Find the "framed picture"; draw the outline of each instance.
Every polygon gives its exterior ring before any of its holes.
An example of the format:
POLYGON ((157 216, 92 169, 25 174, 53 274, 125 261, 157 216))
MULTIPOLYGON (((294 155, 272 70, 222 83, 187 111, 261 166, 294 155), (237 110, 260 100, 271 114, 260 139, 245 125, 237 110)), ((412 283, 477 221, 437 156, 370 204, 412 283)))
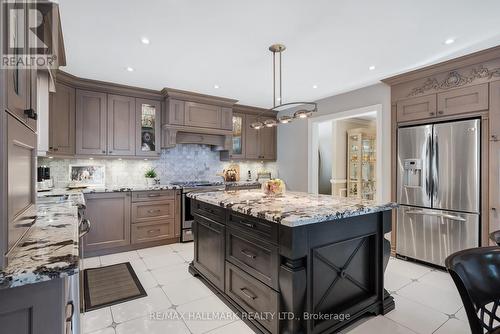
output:
POLYGON ((70 185, 77 186, 100 187, 105 187, 105 165, 70 165, 69 168, 70 185))

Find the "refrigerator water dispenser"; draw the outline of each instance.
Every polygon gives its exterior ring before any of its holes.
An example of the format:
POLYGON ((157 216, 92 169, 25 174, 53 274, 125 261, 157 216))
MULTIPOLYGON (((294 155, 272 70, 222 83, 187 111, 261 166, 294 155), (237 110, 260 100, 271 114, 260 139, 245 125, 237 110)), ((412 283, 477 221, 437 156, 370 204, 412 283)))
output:
POLYGON ((422 187, 422 159, 404 159, 404 187, 422 187))

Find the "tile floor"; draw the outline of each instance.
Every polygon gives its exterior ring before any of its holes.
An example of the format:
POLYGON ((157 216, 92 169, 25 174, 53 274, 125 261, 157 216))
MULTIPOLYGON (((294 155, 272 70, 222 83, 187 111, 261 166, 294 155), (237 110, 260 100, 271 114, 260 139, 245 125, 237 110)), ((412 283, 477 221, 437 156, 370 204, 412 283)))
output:
MULTIPOLYGON (((242 334, 254 332, 242 321, 210 290, 196 278, 192 277, 187 271, 188 263, 193 259, 193 243, 163 246, 86 259, 84 260, 86 268, 102 266, 129 261, 147 292, 147 297, 82 314, 82 334, 141 334, 208 333, 212 334, 235 333, 242 334), (218 319, 199 318, 200 313, 209 316, 213 312, 221 312, 222 316, 218 319), (157 319, 151 319, 152 313, 157 319)), ((362 319, 342 333, 357 334, 371 333, 424 334, 455 334, 470 333, 465 313, 459 296, 451 279, 447 273, 413 263, 391 258, 386 274, 386 287, 395 297, 396 309, 384 316, 368 317, 362 319)))

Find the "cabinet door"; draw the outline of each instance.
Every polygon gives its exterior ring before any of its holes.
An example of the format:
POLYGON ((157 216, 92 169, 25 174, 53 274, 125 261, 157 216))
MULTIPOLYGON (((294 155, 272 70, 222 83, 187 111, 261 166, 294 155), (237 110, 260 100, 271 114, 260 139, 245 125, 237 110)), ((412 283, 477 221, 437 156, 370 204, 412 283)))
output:
POLYGON ((56 92, 50 94, 49 101, 49 151, 58 154, 75 155, 75 89, 62 84, 56 84, 56 92))
POLYGON ((259 131, 263 129, 257 130, 250 128, 250 124, 251 124, 257 121, 257 117, 252 115, 246 115, 245 130, 244 129, 245 139, 244 143, 245 147, 245 159, 259 159, 260 153, 259 131))
POLYGON ((233 128, 233 120, 232 116, 233 116, 232 108, 223 107, 222 109, 221 107, 221 128, 227 130, 232 130, 233 128))
POLYGON ((490 142, 489 149, 489 162, 490 160, 489 169, 489 207, 490 211, 489 214, 490 219, 489 224, 490 224, 489 229, 490 232, 500 230, 500 141, 490 142))
POLYGON ((225 246, 225 226, 212 220, 197 215, 193 224, 194 232, 194 266, 211 282, 220 289, 224 291, 224 268, 225 246))
POLYGON ((7 154, 6 158, 7 168, 7 176, 8 181, 7 188, 8 242, 8 249, 12 248, 16 242, 20 239, 33 222, 36 215, 34 208, 36 199, 36 191, 35 187, 36 177, 35 173, 37 152, 36 134, 17 119, 7 114, 7 154))
POLYGON ((437 94, 438 114, 439 116, 444 115, 451 115, 486 110, 488 109, 488 83, 479 85, 456 89, 437 94))
POLYGON ((185 102, 185 119, 184 125, 190 126, 221 129, 221 108, 217 106, 198 103, 192 102, 185 102))
MULTIPOLYGON (((13 68, 9 68, 2 72, 2 76, 5 72, 6 78, 6 107, 9 112, 31 127, 36 126, 36 121, 27 117, 25 113, 30 107, 30 89, 31 71, 22 65, 13 68)), ((27 38, 27 14, 26 5, 19 1, 14 1, 11 7, 24 8, 24 11, 12 11, 9 13, 10 25, 6 28, 10 31, 7 32, 13 42, 12 49, 13 56, 20 56, 27 53, 28 49, 26 44, 27 38)), ((5 4, 2 0, 2 6, 5 4)))
POLYGON ((92 91, 76 90, 76 154, 89 155, 106 155, 107 115, 106 94, 92 91))
POLYGON ((85 251, 95 251, 113 248, 130 244, 130 214, 131 208, 130 193, 103 193, 89 194, 85 195, 86 204, 85 217, 90 220, 91 226, 90 232, 84 238, 84 247, 85 251))
POLYGON ((232 117, 232 149, 228 156, 232 159, 245 159, 245 133, 246 129, 245 114, 238 114, 234 113, 232 117))
POLYGON ((260 139, 259 137, 260 143, 260 153, 259 158, 266 160, 276 160, 276 133, 277 129, 274 127, 269 128, 265 127, 260 130, 260 139))
POLYGON ((147 156, 156 156, 161 154, 160 142, 161 138, 161 129, 160 125, 161 105, 159 101, 139 99, 136 99, 136 155, 147 156))
POLYGON ((489 100, 490 98, 489 124, 489 128, 490 140, 495 141, 500 141, 500 79, 499 81, 491 82, 490 85, 489 100))
POLYGON ((176 125, 184 125, 185 113, 185 102, 183 101, 170 99, 168 102, 167 109, 167 116, 165 120, 167 124, 176 125))
POLYGON ((129 155, 135 155, 136 145, 136 113, 135 98, 131 97, 116 95, 107 95, 107 101, 108 105, 107 110, 107 155, 118 155, 122 156, 129 155))
POLYGON ((436 94, 429 95, 402 100, 397 102, 397 122, 401 122, 424 119, 436 117, 436 94))

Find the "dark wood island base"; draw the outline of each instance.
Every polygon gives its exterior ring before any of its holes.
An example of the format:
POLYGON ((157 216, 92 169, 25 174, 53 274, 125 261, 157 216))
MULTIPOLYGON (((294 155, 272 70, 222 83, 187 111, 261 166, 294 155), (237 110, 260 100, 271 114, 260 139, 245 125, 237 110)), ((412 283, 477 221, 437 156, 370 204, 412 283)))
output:
POLYGON ((395 308, 394 298, 384 289, 384 270, 388 260, 390 248, 384 234, 391 230, 391 208, 381 211, 295 226, 288 226, 255 217, 201 201, 193 199, 194 228, 194 259, 189 268, 190 273, 201 278, 234 311, 257 332, 268 333, 335 333, 348 326, 366 314, 385 314, 395 308))

